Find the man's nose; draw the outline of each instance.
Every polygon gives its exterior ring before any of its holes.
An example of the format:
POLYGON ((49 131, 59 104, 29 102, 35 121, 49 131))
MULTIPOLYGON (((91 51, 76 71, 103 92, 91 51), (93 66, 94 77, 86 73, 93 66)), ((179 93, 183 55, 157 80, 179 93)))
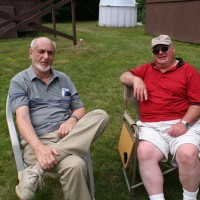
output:
POLYGON ((48 58, 49 57, 48 52, 44 52, 43 56, 44 58, 48 58))

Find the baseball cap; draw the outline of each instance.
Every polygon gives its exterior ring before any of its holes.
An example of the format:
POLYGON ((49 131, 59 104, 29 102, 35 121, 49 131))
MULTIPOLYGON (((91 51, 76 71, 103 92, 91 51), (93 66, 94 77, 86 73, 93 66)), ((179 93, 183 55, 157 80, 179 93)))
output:
POLYGON ((168 45, 172 44, 171 38, 167 35, 160 35, 157 37, 152 39, 151 44, 152 48, 157 45, 160 44, 168 45))

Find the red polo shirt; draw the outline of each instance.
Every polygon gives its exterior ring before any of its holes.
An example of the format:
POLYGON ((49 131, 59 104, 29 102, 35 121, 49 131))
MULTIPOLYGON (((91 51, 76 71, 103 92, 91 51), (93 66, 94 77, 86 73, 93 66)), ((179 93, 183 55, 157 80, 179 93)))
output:
POLYGON ((146 85, 148 93, 148 100, 146 101, 140 102, 140 112, 141 117, 140 120, 144 122, 153 122, 164 121, 168 120, 181 119, 184 115, 188 109, 189 105, 195 104, 200 105, 200 74, 191 64, 185 63, 180 58, 178 64, 170 69, 163 74, 158 67, 153 63, 147 63, 142 65, 137 68, 130 70, 133 74, 143 79, 143 80, 146 85))

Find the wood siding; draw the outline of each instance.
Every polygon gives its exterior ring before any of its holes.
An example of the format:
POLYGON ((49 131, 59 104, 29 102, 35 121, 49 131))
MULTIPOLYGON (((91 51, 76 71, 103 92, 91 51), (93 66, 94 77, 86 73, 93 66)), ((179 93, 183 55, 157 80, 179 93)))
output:
MULTIPOLYGON (((12 15, 14 15, 14 10, 13 6, 0 6, 0 11, 3 11, 12 15)), ((10 32, 2 37, 0 35, 0 39, 2 38, 6 39, 11 38, 17 38, 17 32, 15 31, 11 31, 13 32, 10 32)), ((15 26, 15 22, 13 22, 9 23, 9 24, 2 27, 0 27, 0 34, 6 30, 7 30, 12 27, 15 26)), ((7 21, 7 20, 0 17, 0 25, 7 21)))
POLYGON ((156 36, 162 34, 167 34, 173 39, 180 41, 192 43, 200 44, 200 0, 192 0, 188 1, 184 0, 146 0, 146 17, 145 32, 152 35, 156 36))

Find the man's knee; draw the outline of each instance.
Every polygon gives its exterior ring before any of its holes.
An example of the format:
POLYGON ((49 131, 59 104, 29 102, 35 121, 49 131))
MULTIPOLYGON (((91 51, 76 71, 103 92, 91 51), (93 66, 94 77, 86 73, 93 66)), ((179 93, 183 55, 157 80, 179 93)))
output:
POLYGON ((94 115, 95 115, 99 116, 97 117, 108 123, 109 121, 109 116, 104 110, 100 109, 96 109, 90 112, 90 113, 94 115))
POLYGON ((152 161, 158 162, 163 159, 164 156, 162 152, 153 144, 149 142, 145 141, 141 141, 140 140, 139 145, 137 149, 137 154, 139 162, 143 162, 151 160, 152 161))
POLYGON ((199 162, 199 153, 198 149, 195 145, 191 144, 183 144, 185 145, 181 145, 177 150, 176 155, 176 159, 178 163, 178 164, 187 165, 191 165, 189 166, 196 165, 197 162, 199 162))

